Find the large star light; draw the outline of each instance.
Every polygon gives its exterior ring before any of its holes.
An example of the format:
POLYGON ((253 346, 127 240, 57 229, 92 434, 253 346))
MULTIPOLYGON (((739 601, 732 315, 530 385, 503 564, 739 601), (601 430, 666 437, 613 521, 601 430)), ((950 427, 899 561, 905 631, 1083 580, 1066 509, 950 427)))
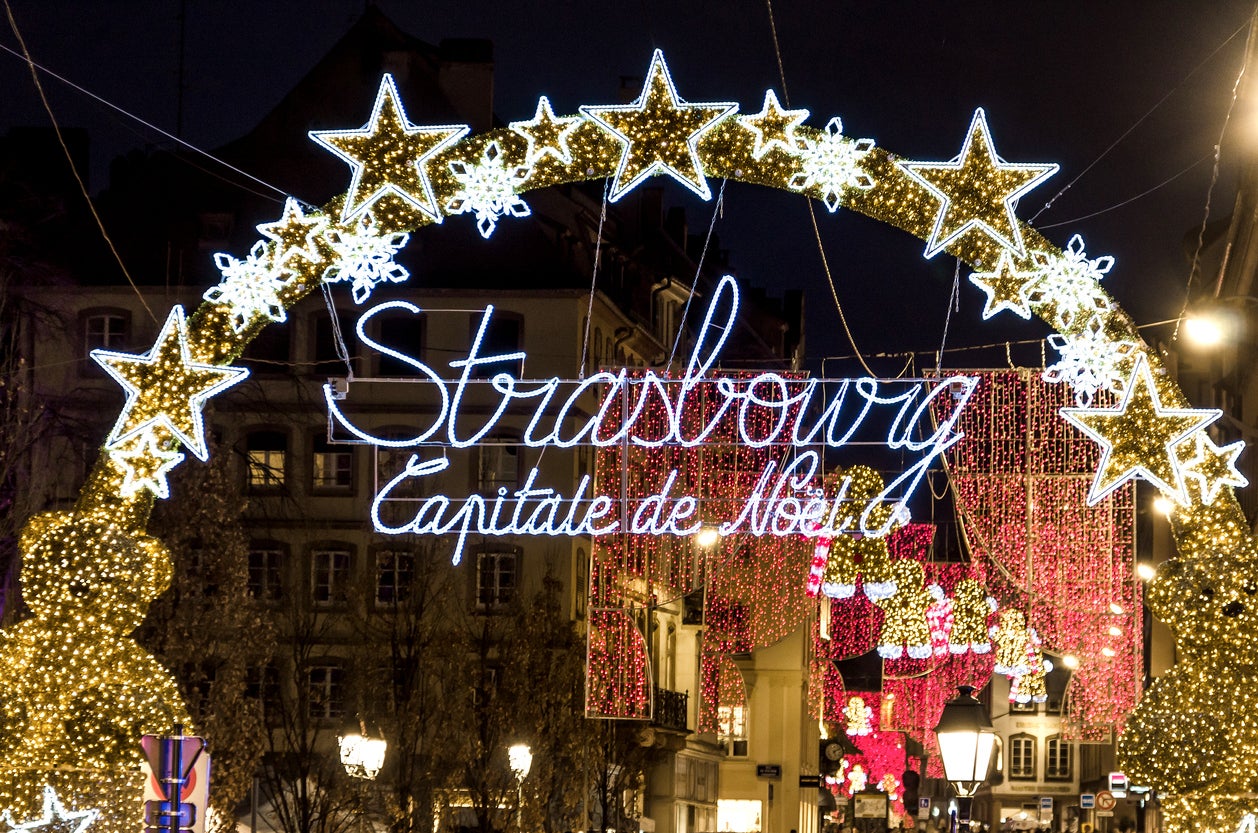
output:
POLYGON ((51 786, 44 786, 42 813, 40 818, 21 823, 14 822, 11 812, 7 809, 0 814, 0 824, 4 824, 7 830, 16 832, 39 831, 43 833, 83 833, 100 815, 100 809, 68 811, 57 795, 55 788, 51 786))
POLYGON ((927 162, 901 161, 896 164, 911 178, 927 189, 940 203, 924 255, 928 259, 971 230, 981 231, 1021 257, 1026 254, 1015 209, 1019 198, 1058 170, 1057 164, 1015 164, 1006 162, 997 155, 992 142, 984 111, 980 107, 975 112, 960 154, 950 162, 927 162))
POLYGON ((393 77, 387 73, 383 76, 369 122, 358 130, 309 131, 310 137, 350 164, 353 172, 342 212, 342 221, 355 217, 388 193, 394 195, 439 224, 442 219, 425 166, 432 158, 467 134, 471 128, 465 125, 418 126, 409 122, 401 104, 393 77))
POLYGON ((581 106, 581 112, 615 136, 622 144, 621 158, 608 200, 614 202, 649 176, 663 173, 669 175, 707 201, 711 196, 698 154, 698 143, 715 124, 738 108, 736 103, 688 103, 678 96, 661 51, 657 49, 654 53, 641 94, 633 104, 614 106, 581 106))
POLYGON ((1087 499, 1088 505, 1093 505, 1127 481, 1141 475, 1182 504, 1188 504, 1184 467, 1174 451, 1175 446, 1221 416, 1219 409, 1176 409, 1163 407, 1146 359, 1141 355, 1137 359, 1122 400, 1116 408, 1061 408, 1061 415, 1102 447, 1101 459, 1087 499))
POLYGON ((510 122, 509 129, 526 139, 527 147, 524 165, 532 167, 540 158, 547 155, 564 164, 572 163, 571 150, 568 143, 570 136, 582 124, 582 119, 577 116, 556 117, 546 96, 540 96, 534 117, 530 120, 510 122))
POLYGON ((809 117, 809 111, 805 109, 795 110, 783 110, 774 91, 766 90, 763 107, 759 113, 737 116, 738 122, 755 136, 752 157, 758 160, 776 146, 789 155, 796 155, 800 149, 795 130, 809 117))
POLYGON ((154 345, 148 353, 138 356, 97 349, 92 351, 91 357, 122 385, 127 394, 127 401, 104 446, 112 450, 134 435, 162 426, 172 432, 189 451, 203 461, 208 458, 202 412, 205 402, 212 396, 243 380, 249 374, 245 368, 224 367, 193 361, 187 338, 187 327, 182 306, 175 305, 171 311, 154 345))

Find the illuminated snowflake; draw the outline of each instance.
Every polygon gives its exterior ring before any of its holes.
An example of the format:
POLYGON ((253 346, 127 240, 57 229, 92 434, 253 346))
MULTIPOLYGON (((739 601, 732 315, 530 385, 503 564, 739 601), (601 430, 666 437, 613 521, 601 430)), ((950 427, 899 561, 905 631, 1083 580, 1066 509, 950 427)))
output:
POLYGON ((852 188, 865 190, 874 187, 874 180, 861 166, 861 160, 871 151, 875 144, 872 139, 851 140, 842 136, 842 123, 839 117, 834 117, 826 125, 825 136, 818 141, 804 140, 804 149, 799 153, 803 171, 793 176, 789 183, 790 189, 800 191, 815 187, 821 190, 824 203, 830 212, 836 211, 845 191, 852 188))
POLYGON ((470 165, 458 160, 450 163, 451 172, 462 187, 444 207, 449 214, 473 213, 477 221, 477 227, 482 237, 487 238, 494 232, 499 216, 527 217, 532 213, 529 207, 516 193, 516 189, 530 175, 530 168, 523 166, 507 167, 505 158, 496 142, 490 142, 483 153, 480 164, 470 165))
POLYGON ((1096 393, 1102 389, 1122 394, 1132 360, 1138 348, 1134 341, 1111 339, 1105 331, 1100 317, 1094 315, 1082 332, 1075 335, 1051 334, 1047 341, 1061 356, 1060 360, 1046 369, 1041 376, 1048 383, 1066 382, 1073 388, 1078 406, 1089 407, 1096 393))
POLYGON ((1086 255, 1082 237, 1076 234, 1071 238, 1065 251, 1059 257, 1043 251, 1033 251, 1033 258, 1044 274, 1028 291, 1028 299, 1035 304, 1053 305, 1057 325, 1062 328, 1069 328, 1080 314, 1090 315, 1111 310, 1111 304, 1106 294, 1100 287, 1099 281, 1110 271, 1115 261, 1111 255, 1090 260, 1086 255))
POLYGON ((286 313, 279 294, 291 277, 290 273, 274 268, 272 259, 264 242, 258 241, 245 260, 239 260, 226 253, 215 253, 214 260, 223 277, 222 282, 206 291, 202 297, 208 301, 228 306, 232 317, 233 332, 242 333, 256 316, 263 316, 273 322, 285 322, 286 313))
POLYGON ((350 282, 354 303, 361 304, 367 300, 375 287, 386 282, 397 283, 406 281, 409 277, 408 271, 392 259, 406 244, 410 235, 404 232, 381 234, 369 211, 350 226, 338 226, 327 231, 324 237, 336 256, 334 264, 324 271, 323 280, 328 283, 350 282))

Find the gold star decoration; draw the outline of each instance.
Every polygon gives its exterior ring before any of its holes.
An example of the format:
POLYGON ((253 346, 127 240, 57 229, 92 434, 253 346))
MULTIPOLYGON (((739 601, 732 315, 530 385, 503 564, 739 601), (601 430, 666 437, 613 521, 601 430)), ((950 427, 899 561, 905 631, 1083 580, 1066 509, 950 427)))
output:
POLYGON ((1237 469, 1237 461, 1245 446, 1244 440, 1221 447, 1217 446, 1204 431, 1198 431, 1180 446, 1189 446, 1180 452, 1184 475, 1195 482, 1200 490, 1203 504, 1212 505, 1224 486, 1245 487, 1250 482, 1237 469))
POLYGON ((243 380, 249 372, 246 368, 224 367, 193 361, 191 357, 183 308, 177 305, 172 309, 151 351, 139 356, 97 349, 92 351, 92 358, 122 385, 127 394, 127 401, 106 442, 106 449, 112 450, 124 440, 162 426, 169 430, 185 447, 201 460, 207 459, 208 453, 206 446, 202 410, 208 398, 243 380))
POLYGON ((123 473, 123 481, 120 491, 123 496, 131 497, 142 489, 147 489, 161 499, 169 499, 168 473, 184 459, 184 455, 176 450, 164 448, 155 430, 145 430, 131 435, 119 441, 109 452, 110 458, 123 473))
POLYGON ((970 230, 980 230, 1021 257, 1026 256, 1016 212, 1018 198, 1059 170, 1056 164, 1009 164, 996 155, 983 109, 979 107, 975 112, 960 154, 950 162, 922 162, 900 161, 897 166, 941 201, 924 255, 929 259, 970 230))
POLYGON ((1114 408, 1061 408, 1061 415, 1102 447, 1101 459, 1087 499, 1089 505, 1095 504, 1129 479, 1141 475, 1184 505, 1188 503, 1183 468, 1174 450, 1176 445, 1221 416, 1221 411, 1216 409, 1175 409, 1163 407, 1146 359, 1142 354, 1137 359, 1121 402, 1114 408))
POLYGON ((43 833, 84 833, 88 827, 98 819, 100 811, 95 809, 68 811, 59 798, 54 787, 44 786, 42 813, 40 818, 18 824, 14 822, 10 811, 6 810, 0 813, 0 823, 4 824, 8 831, 24 833, 37 830, 43 833))
POLYGON ((763 107, 759 113, 738 116, 736 121, 755 135, 755 141, 752 153, 753 158, 759 160, 775 146, 779 147, 788 154, 796 154, 799 149, 795 131, 809 116, 809 110, 782 110, 774 90, 766 90, 763 107))
POLYGON ((707 201, 711 196, 698 155, 698 142, 717 122, 737 109, 737 103, 689 103, 679 98, 661 51, 657 49, 654 53, 641 94, 633 104, 617 106, 581 106, 581 112, 612 134, 622 143, 622 153, 609 198, 613 203, 646 178, 659 173, 666 173, 707 201))
POLYGON ((287 197, 281 218, 277 222, 260 224, 255 227, 263 235, 276 243, 274 263, 277 267, 282 267, 290 258, 295 256, 303 258, 312 263, 317 263, 321 259, 317 242, 320 235, 327 226, 327 219, 320 215, 304 215, 296 199, 287 197))
POLYGON ((582 124, 582 119, 577 116, 556 117, 546 96, 540 96, 534 117, 529 120, 509 123, 509 128, 526 139, 528 145, 524 165, 533 166, 541 157, 549 155, 565 165, 572 162, 571 152, 568 142, 570 135, 582 124))
POLYGON ((981 317, 985 320, 990 318, 1005 308, 1026 320, 1031 317, 1028 294, 1029 288, 1043 275, 1039 270, 1024 271, 1017 269, 1012 253, 1007 249, 1002 249, 995 267, 991 272, 974 272, 969 277, 970 282, 985 292, 987 298, 981 317))
POLYGON ((425 167, 429 160, 468 133, 470 128, 464 125, 418 126, 408 121, 392 76, 386 73, 383 77, 369 122, 358 130, 310 131, 310 137, 350 164, 353 172, 342 212, 343 222, 359 214, 386 194, 393 194, 437 223, 442 220, 425 167))

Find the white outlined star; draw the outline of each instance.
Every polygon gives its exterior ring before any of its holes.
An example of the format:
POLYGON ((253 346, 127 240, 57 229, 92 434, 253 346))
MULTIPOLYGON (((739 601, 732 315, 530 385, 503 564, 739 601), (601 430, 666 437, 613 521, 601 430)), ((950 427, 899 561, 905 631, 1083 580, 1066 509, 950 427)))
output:
POLYGON ((783 110, 774 91, 767 89, 762 109, 757 113, 738 116, 737 121, 745 128, 754 134, 755 140, 752 153, 754 159, 759 160, 775 146, 789 155, 797 155, 800 149, 794 131, 811 115, 807 109, 793 110, 783 110))
POLYGON ((387 72, 382 79, 369 122, 358 130, 309 131, 309 137, 349 163, 353 171, 341 217, 342 222, 357 216, 386 194, 394 195, 439 224, 442 219, 426 169, 429 160, 467 134, 471 128, 465 125, 417 126, 408 121, 393 78, 387 72))
POLYGON ((100 813, 99 809, 68 811, 57 795, 54 787, 46 785, 43 794, 42 817, 27 822, 15 823, 9 810, 4 810, 0 815, 0 823, 6 824, 10 831, 26 833, 27 831, 46 830, 50 833, 84 833, 91 824, 98 820, 100 813))
POLYGON ((1058 170, 1057 164, 1018 164, 1006 162, 996 154, 983 109, 979 107, 975 112, 961 151, 953 160, 946 162, 898 161, 897 166, 941 201, 924 255, 929 259, 972 229, 982 231, 1020 257, 1026 256, 1015 208, 1019 198, 1058 170))
POLYGON ((138 433, 164 425, 190 451, 202 461, 208 458, 202 412, 204 405, 210 397, 243 380, 250 373, 246 368, 224 367, 193 361, 187 338, 187 327, 182 306, 176 305, 171 311, 155 343, 148 353, 138 356, 97 349, 90 355, 111 376, 121 384, 127 394, 127 401, 105 444, 105 448, 111 450, 120 446, 122 441, 138 433))
POLYGON ((546 96, 540 96, 536 111, 532 119, 509 123, 509 128, 527 140, 527 149, 524 164, 532 167, 541 157, 549 155, 563 164, 569 164, 573 161, 568 141, 571 135, 583 122, 579 116, 556 117, 546 96))
POLYGON ((1143 476, 1181 504, 1188 504, 1189 500, 1184 480, 1184 467, 1173 450, 1176 445, 1220 417, 1222 412, 1217 409, 1186 409, 1164 408, 1146 359, 1142 354, 1137 359, 1121 402, 1115 408, 1061 408, 1061 415, 1102 447, 1102 455, 1086 502, 1092 506, 1127 481, 1137 476, 1143 476))
POLYGON ((704 199, 710 199, 711 195, 698 154, 698 142, 717 122, 737 110, 737 103, 689 103, 679 97, 661 51, 657 49, 654 53, 641 94, 633 104, 613 106, 581 106, 581 112, 616 137, 623 145, 609 200, 615 202, 650 175, 661 173, 668 174, 704 199))

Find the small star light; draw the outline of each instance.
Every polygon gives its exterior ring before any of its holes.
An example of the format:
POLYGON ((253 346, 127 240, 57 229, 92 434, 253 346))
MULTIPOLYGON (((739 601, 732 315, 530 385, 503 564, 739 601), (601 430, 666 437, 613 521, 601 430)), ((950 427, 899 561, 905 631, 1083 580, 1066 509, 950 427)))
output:
POLYGON ((237 333, 244 332, 255 317, 262 316, 273 322, 285 322, 286 313, 279 294, 292 275, 275 269, 265 242, 259 241, 253 247, 248 257, 243 262, 226 253, 214 253, 214 261, 223 276, 223 281, 203 294, 204 300, 229 307, 232 318, 232 330, 237 333))
POLYGON ((1012 253, 1007 249, 1002 249, 995 267, 992 272, 974 272, 969 277, 969 281, 987 294, 986 301, 982 314, 984 320, 989 319, 1002 310, 1008 310, 1024 319, 1031 319, 1031 310, 1029 305, 1028 290, 1043 274, 1038 270, 1025 271, 1018 269, 1012 253))
POLYGON ((154 345, 148 353, 138 356, 97 349, 91 352, 91 357, 122 385, 127 394, 127 401, 105 444, 106 450, 112 450, 128 437, 163 426, 174 434, 185 447, 201 460, 208 459, 202 410, 210 397, 242 381, 250 373, 246 368, 224 367, 193 361, 187 338, 187 327, 182 306, 176 305, 171 311, 154 345))
POLYGON ((462 187, 446 205, 446 211, 452 214, 475 213, 478 230, 483 238, 491 237, 499 216, 527 217, 531 214, 529 206, 516 194, 515 189, 529 176, 530 170, 527 166, 508 166, 496 142, 490 142, 483 152, 480 165, 469 165, 461 161, 450 162, 451 172, 462 187))
POLYGON ((795 110, 782 110, 774 90, 768 90, 765 94, 764 105, 759 113, 738 116, 736 121, 755 135, 752 157, 758 160, 776 146, 789 155, 796 155, 800 148, 794 131, 809 117, 809 111, 805 109, 795 110))
POLYGON ((1195 481, 1200 490, 1203 504, 1212 505, 1224 486, 1245 487, 1250 482, 1237 469, 1237 461, 1246 444, 1242 440, 1222 447, 1217 446, 1204 431, 1199 431, 1180 445, 1189 447, 1179 451, 1185 477, 1195 481), (1193 456, 1184 459, 1189 453, 1193 456))
POLYGON ((467 134, 471 128, 464 125, 418 126, 408 122, 392 75, 385 73, 382 79, 368 124, 357 130, 309 131, 310 138, 349 163, 353 171, 341 218, 343 222, 358 215, 386 194, 393 194, 438 224, 442 220, 426 170, 428 161, 467 134))
POLYGON ((791 190, 801 191, 815 186, 823 193, 823 201, 832 214, 839 206, 844 192, 852 187, 867 191, 875 185, 874 180, 861 166, 861 161, 875 145, 872 139, 851 140, 842 136, 842 121, 835 116, 826 125, 825 136, 816 142, 805 140, 805 148, 802 154, 802 172, 793 176, 788 185, 791 190))
POLYGON ((1041 376, 1049 384, 1067 382, 1074 391, 1078 405, 1085 408, 1090 406, 1096 393, 1102 389, 1120 393, 1125 389, 1126 375, 1122 368, 1139 351, 1135 341, 1111 339, 1105 331, 1100 316, 1093 316, 1082 332, 1072 336, 1055 333, 1048 336, 1046 341, 1061 354, 1060 360, 1047 368, 1041 376))
POLYGON ((1030 290, 1029 297, 1034 304, 1050 304, 1054 306, 1056 323, 1063 327, 1070 327, 1079 313, 1109 312, 1111 304, 1105 292, 1100 289, 1099 282, 1113 267, 1115 259, 1108 255, 1093 259, 1087 258, 1082 237, 1076 233, 1071 239, 1060 257, 1040 250, 1031 253, 1042 273, 1042 279, 1030 290))
POLYGON ((176 450, 163 448, 154 431, 147 430, 129 436, 118 442, 109 452, 110 458, 125 476, 119 492, 125 497, 131 497, 143 489, 147 489, 160 499, 169 499, 168 473, 184 459, 184 455, 176 450))
POLYGON ((276 243, 274 261, 277 266, 284 267, 292 257, 299 257, 316 264, 320 259, 318 248, 318 240, 327 227, 327 218, 321 214, 304 215, 298 201, 291 197, 287 197, 281 219, 275 222, 256 225, 257 230, 266 237, 276 243))
POLYGON ((1175 445, 1222 416, 1219 409, 1178 409, 1164 408, 1144 354, 1138 356, 1121 403, 1117 407, 1108 409, 1082 408, 1061 408, 1060 415, 1102 446, 1102 456, 1087 499, 1088 505, 1094 505, 1119 486, 1136 476, 1142 476, 1182 504, 1188 503, 1183 467, 1174 451, 1175 445))
POLYGON ((622 153, 609 198, 613 203, 649 176, 666 173, 706 200, 712 198, 698 154, 698 142, 724 117, 737 110, 737 103, 688 103, 679 97, 661 51, 657 49, 654 53, 641 94, 633 104, 617 106, 581 106, 580 111, 622 142, 622 153))
POLYGON ((924 256, 929 259, 972 229, 981 231, 1021 257, 1026 254, 1015 209, 1019 198, 1058 170, 1057 164, 1009 164, 996 155, 983 109, 979 107, 975 112, 960 154, 949 162, 925 162, 901 161, 896 163, 903 171, 941 201, 924 256))
POLYGON ((408 242, 409 234, 401 232, 381 234, 372 215, 368 212, 348 226, 337 226, 327 232, 324 237, 335 254, 334 264, 325 270, 323 280, 328 283, 350 282, 354 302, 359 305, 366 301, 375 287, 385 282, 400 283, 409 279, 409 272, 393 260, 394 256, 408 242))
POLYGON ((546 96, 540 96, 534 117, 529 120, 509 123, 509 128, 526 139, 527 143, 525 165, 531 167, 544 156, 549 156, 564 164, 571 164, 572 158, 568 140, 583 121, 579 116, 556 117, 546 96))
POLYGON ((46 833, 82 833, 99 818, 100 809, 91 809, 75 811, 68 811, 59 798, 54 787, 45 785, 43 795, 42 817, 21 824, 14 822, 10 811, 6 810, 0 813, 0 822, 7 826, 8 830, 21 832, 40 830, 46 833))

